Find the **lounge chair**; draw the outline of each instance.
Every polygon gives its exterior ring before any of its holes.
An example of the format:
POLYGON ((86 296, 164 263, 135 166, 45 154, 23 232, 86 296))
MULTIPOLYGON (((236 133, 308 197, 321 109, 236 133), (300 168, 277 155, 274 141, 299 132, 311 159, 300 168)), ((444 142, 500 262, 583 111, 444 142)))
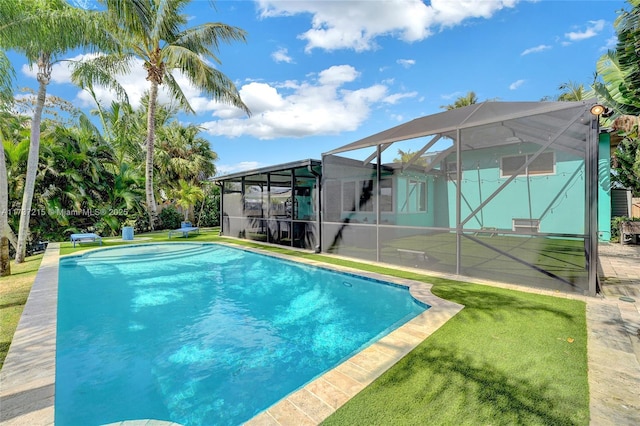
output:
POLYGON ((99 241, 100 245, 102 245, 102 238, 98 235, 94 233, 80 233, 78 234, 71 234, 70 239, 70 240, 73 244, 73 247, 75 247, 76 242, 89 241, 99 241))
POLYGON ((182 222, 181 224, 181 228, 176 229, 169 231, 169 238, 171 238, 172 234, 178 233, 182 233, 183 238, 187 238, 190 231, 191 232, 199 233, 199 227, 196 227, 192 226, 191 222, 182 222))

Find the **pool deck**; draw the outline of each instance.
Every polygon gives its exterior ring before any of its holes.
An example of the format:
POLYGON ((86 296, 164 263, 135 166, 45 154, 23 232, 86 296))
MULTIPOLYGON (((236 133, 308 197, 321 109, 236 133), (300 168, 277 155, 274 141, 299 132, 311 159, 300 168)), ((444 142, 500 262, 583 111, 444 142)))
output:
MULTIPOLYGON (((603 292, 595 298, 469 279, 465 277, 449 276, 444 277, 586 301, 587 310, 588 349, 591 425, 640 425, 640 246, 623 246, 616 244, 602 244, 600 248, 599 266, 603 284, 603 292), (634 302, 624 301, 620 297, 633 298, 634 302)), ((54 425, 56 319, 59 251, 59 243, 50 243, 43 259, 0 375, 0 425, 54 425)), ((430 293, 430 285, 384 276, 385 280, 408 286, 415 297, 433 307, 327 373, 298 390, 246 423, 248 425, 310 425, 319 423, 389 368, 459 311, 463 306, 437 298, 430 293)), ((177 424, 158 420, 135 420, 113 424, 118 425, 156 426, 177 424)), ((360 271, 330 266, 331 268, 376 278, 381 276, 360 271)), ((306 260, 311 264, 324 264, 306 260)))

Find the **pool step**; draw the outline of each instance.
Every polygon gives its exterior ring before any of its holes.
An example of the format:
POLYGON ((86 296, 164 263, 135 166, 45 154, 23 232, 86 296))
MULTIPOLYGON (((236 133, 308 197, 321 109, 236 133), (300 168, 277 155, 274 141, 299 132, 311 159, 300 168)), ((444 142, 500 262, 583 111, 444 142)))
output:
POLYGON ((119 247, 93 251, 79 256, 74 256, 62 259, 61 266, 70 266, 91 264, 97 262, 112 264, 117 264, 165 260, 194 256, 214 251, 219 247, 211 244, 179 244, 147 244, 136 246, 119 247))

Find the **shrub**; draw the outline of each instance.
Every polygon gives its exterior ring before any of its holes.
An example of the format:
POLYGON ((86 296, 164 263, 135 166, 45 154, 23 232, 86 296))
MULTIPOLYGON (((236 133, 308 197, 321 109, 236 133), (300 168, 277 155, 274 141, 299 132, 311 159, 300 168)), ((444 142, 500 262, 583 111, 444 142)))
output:
POLYGON ((168 206, 163 209, 159 214, 160 224, 158 229, 175 229, 180 228, 181 222, 183 219, 183 215, 173 206, 168 206))

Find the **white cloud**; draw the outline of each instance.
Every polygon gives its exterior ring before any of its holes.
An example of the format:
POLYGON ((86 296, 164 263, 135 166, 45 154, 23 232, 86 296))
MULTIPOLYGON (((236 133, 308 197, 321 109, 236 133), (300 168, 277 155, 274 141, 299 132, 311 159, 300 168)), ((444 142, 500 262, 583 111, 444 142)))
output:
POLYGON ((297 138, 314 135, 325 135, 354 130, 369 116, 371 110, 375 105, 396 103, 403 98, 416 96, 416 93, 401 93, 389 94, 387 85, 377 84, 357 89, 346 88, 347 84, 354 82, 361 74, 354 68, 347 65, 338 65, 324 70, 302 82, 287 81, 280 83, 262 83, 252 82, 241 87, 240 92, 243 100, 252 111, 252 117, 228 116, 227 111, 234 108, 221 105, 212 114, 218 119, 200 124, 210 134, 216 136, 237 137, 246 135, 265 140, 283 137, 297 138))
POLYGON ((521 79, 514 82, 509 85, 509 90, 516 90, 522 86, 525 82, 526 80, 521 79))
POLYGON ((288 55, 288 49, 284 48, 281 48, 271 54, 272 59, 276 62, 279 63, 279 62, 292 63, 294 62, 292 57, 288 55))
POLYGON ((415 92, 401 93, 393 94, 384 98, 384 101, 389 104, 395 104, 399 101, 406 98, 411 98, 416 97, 418 93, 414 91, 415 92))
POLYGON ((400 59, 396 61, 396 62, 405 68, 409 68, 414 65, 415 65, 416 61, 412 59, 400 59))
POLYGON ((605 24, 605 20, 599 20, 595 21, 588 21, 587 28, 581 31, 577 31, 566 33, 565 37, 571 41, 579 41, 597 36, 604 28, 605 24))
POLYGON ((265 165, 260 163, 256 161, 246 161, 235 164, 229 165, 224 165, 222 164, 216 165, 217 175, 218 176, 249 170, 253 170, 265 166, 265 165))
POLYGON ((463 92, 457 91, 455 92, 441 95, 440 97, 445 100, 450 100, 456 98, 457 98, 463 95, 463 92))
POLYGON ((262 18, 308 14, 312 15, 311 29, 297 36, 307 43, 305 50, 310 51, 316 48, 328 50, 351 49, 358 51, 372 50, 376 48, 375 38, 383 36, 393 36, 408 42, 423 40, 431 35, 433 31, 442 28, 455 26, 470 18, 489 18, 496 12, 504 8, 513 7, 519 0, 434 0, 428 5, 421 0, 342 1, 328 1, 306 0, 292 1, 258 0, 260 14, 262 18))
POLYGON ((526 49, 521 53, 521 57, 532 53, 538 53, 552 48, 551 46, 542 44, 544 45, 538 45, 538 46, 526 49))

